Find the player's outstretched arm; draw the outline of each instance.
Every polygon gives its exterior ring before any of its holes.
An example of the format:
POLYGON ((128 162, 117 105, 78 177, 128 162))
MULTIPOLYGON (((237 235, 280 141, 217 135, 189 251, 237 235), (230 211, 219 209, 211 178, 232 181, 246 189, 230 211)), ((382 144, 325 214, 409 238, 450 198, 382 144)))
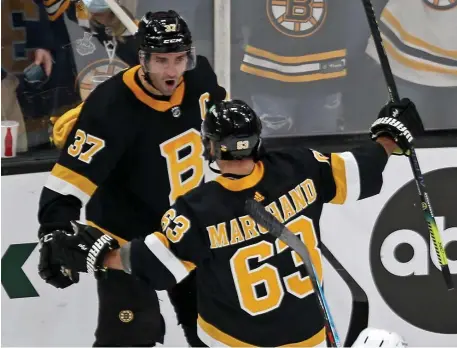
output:
POLYGON ((168 289, 184 279, 209 252, 195 223, 190 218, 191 214, 182 198, 179 198, 175 205, 166 212, 162 219, 163 232, 155 232, 142 239, 135 239, 125 244, 120 249, 117 241, 96 228, 72 222, 76 233, 72 234, 61 231, 56 231, 51 234, 46 242, 57 260, 68 271, 75 273, 92 273, 98 278, 104 275, 107 268, 121 270, 146 281, 154 288, 158 290, 168 289))
POLYGON ((407 99, 403 99, 400 103, 389 103, 382 107, 376 120, 370 128, 370 135, 373 142, 342 153, 322 154, 312 150, 313 157, 317 162, 320 190, 324 202, 336 204, 343 204, 347 202, 355 201, 370 197, 379 193, 383 183, 383 174, 388 158, 391 154, 408 156, 410 146, 414 140, 413 135, 421 134, 423 127, 419 116, 413 103, 407 99))

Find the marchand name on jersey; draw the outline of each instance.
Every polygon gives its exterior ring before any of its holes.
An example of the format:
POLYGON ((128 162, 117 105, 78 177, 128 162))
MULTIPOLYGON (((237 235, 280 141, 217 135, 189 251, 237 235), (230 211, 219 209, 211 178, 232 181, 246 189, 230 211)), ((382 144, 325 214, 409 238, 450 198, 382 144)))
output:
MULTIPOLYGON (((219 248, 240 243, 257 237, 268 232, 265 228, 255 222, 248 214, 231 220, 229 223, 223 222, 206 227, 210 241, 210 246, 212 249, 219 248)), ((286 194, 282 195, 279 199, 274 201, 265 208, 281 222, 287 221, 302 211, 316 200, 317 194, 313 180, 306 179, 286 194)))

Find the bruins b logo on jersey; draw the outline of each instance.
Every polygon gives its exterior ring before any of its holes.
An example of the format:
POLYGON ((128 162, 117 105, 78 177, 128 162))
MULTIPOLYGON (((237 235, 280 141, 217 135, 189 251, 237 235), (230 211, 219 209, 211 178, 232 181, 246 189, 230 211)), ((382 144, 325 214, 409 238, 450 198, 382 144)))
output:
POLYGON ((319 29, 325 20, 327 12, 327 0, 267 0, 267 10, 269 19, 271 23, 277 30, 286 35, 296 37, 304 37, 312 34, 319 29))
POLYGON ((160 144, 160 149, 162 156, 167 160, 167 165, 170 188, 169 200, 172 205, 178 197, 186 193, 197 186, 202 182, 204 175, 204 169, 203 146, 201 140, 200 133, 194 129, 190 129, 160 144), (186 153, 184 156, 182 153, 186 153))

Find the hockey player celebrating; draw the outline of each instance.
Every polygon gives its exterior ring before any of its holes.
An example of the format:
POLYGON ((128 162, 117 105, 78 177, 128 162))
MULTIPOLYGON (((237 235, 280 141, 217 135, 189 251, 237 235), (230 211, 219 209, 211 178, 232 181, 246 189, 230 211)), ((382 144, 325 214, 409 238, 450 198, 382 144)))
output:
MULTIPOLYGON (((79 219, 81 206, 86 204, 87 223, 115 239, 122 245, 133 239, 147 236, 152 229, 159 230, 162 213, 180 196, 203 182, 203 147, 200 140, 201 120, 205 113, 205 100, 210 97, 221 102, 226 96, 225 90, 217 84, 217 79, 206 58, 195 54, 191 34, 185 21, 175 11, 146 13, 140 23, 137 36, 140 43, 139 58, 140 64, 122 72, 97 87, 82 106, 81 112, 51 173, 41 194, 38 217, 40 225, 39 234, 42 244, 40 251, 39 274, 46 282, 58 288, 65 288, 79 281, 77 272, 63 272, 55 253, 46 242, 46 235, 58 230, 70 233, 73 229, 70 221, 79 219)), ((94 346, 152 346, 163 339, 164 327, 156 292, 144 283, 122 272, 114 270, 109 272, 108 276, 98 280, 99 314, 94 346)), ((196 332, 197 313, 194 280, 192 275, 184 282, 168 291, 190 346, 201 345, 196 332)))
POLYGON ((366 198, 378 194, 382 185, 382 173, 389 157, 394 152, 407 155, 412 136, 422 130, 422 123, 412 102, 404 98, 399 104, 388 104, 381 109, 378 119, 371 127, 372 143, 341 154, 334 153, 326 155, 313 150, 298 147, 285 152, 262 152, 261 139, 261 122, 253 110, 243 101, 223 101, 210 108, 202 125, 202 138, 207 160, 217 162, 222 175, 180 197, 164 214, 161 221, 161 232, 155 232, 142 239, 136 239, 120 247, 117 241, 93 227, 75 224, 76 235, 55 232, 45 237, 44 241, 66 267, 75 272, 93 272, 97 275, 102 274, 105 268, 121 270, 145 281, 156 289, 166 289, 185 279, 191 269, 196 268, 198 292, 198 336, 208 346, 315 346, 325 344, 324 324, 309 277, 296 267, 302 262, 285 244, 276 239, 263 227, 255 222, 244 210, 245 200, 254 198, 292 231, 300 235, 307 246, 321 282, 322 278, 322 260, 319 248, 320 235, 319 220, 324 203, 340 204, 366 198))

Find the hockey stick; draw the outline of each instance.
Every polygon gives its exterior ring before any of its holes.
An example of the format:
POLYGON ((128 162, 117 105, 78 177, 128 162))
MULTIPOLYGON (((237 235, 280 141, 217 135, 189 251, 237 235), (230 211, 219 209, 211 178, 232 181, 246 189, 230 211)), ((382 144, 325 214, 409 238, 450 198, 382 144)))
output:
POLYGON ((116 1, 117 0, 105 0, 106 4, 110 7, 111 11, 117 16, 122 23, 133 36, 138 31, 138 27, 135 23, 125 12, 122 8, 116 1))
POLYGON ((336 258, 325 245, 324 243, 320 243, 320 250, 329 263, 337 272, 349 288, 353 301, 349 324, 344 344, 344 347, 351 347, 361 332, 368 327, 369 311, 369 304, 367 294, 362 288, 336 258))
POLYGON ((304 243, 285 226, 274 217, 273 215, 266 211, 264 206, 257 202, 249 198, 244 205, 246 210, 254 220, 265 228, 274 236, 282 241, 294 250, 301 258, 311 281, 318 300, 319 306, 324 319, 328 343, 333 347, 340 347, 340 340, 332 317, 321 286, 319 283, 316 271, 311 260, 307 248, 304 243))
MULTIPOLYGON (((419 195, 424 216, 432 240, 434 245, 435 251, 441 267, 442 274, 446 283, 448 290, 454 289, 454 287, 449 268, 446 254, 432 210, 431 204, 426 189, 424 178, 420 168, 414 146, 410 144, 410 154, 409 158, 410 164, 418 190, 419 195)), ((370 29, 377 52, 388 90, 391 102, 398 102, 400 99, 394 78, 391 69, 388 58, 384 49, 383 42, 371 1, 372 0, 362 0, 370 29)))

